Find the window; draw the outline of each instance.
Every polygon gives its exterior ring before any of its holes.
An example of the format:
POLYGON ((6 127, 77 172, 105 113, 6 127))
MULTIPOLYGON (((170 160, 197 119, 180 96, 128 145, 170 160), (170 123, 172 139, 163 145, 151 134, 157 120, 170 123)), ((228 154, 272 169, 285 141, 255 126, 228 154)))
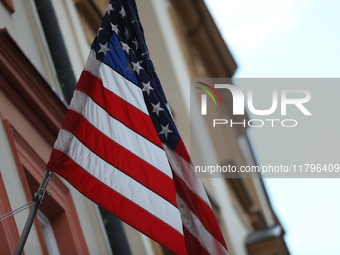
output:
POLYGON ((60 253, 58 247, 53 231, 51 224, 48 218, 39 210, 37 215, 40 225, 42 229, 43 234, 45 241, 49 254, 50 255, 60 255, 60 253))

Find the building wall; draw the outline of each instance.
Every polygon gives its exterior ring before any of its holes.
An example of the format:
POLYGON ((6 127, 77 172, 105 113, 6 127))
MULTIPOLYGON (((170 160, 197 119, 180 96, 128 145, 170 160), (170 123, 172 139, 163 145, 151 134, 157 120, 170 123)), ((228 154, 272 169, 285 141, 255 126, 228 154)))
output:
MULTIPOLYGON (((51 91, 50 96, 54 97, 54 93, 61 95, 54 74, 53 66, 51 61, 35 7, 34 0, 22 1, 13 1, 15 11, 12 15, 0 2, 0 29, 5 28, 22 54, 27 57, 27 65, 31 65, 37 77, 42 76, 42 82, 46 89, 51 91)), ((11 72, 1 70, 1 79, 0 100, 0 116, 2 121, 8 121, 9 125, 14 128, 37 156, 46 164, 54 142, 49 141, 39 132, 29 116, 23 114, 23 110, 15 99, 14 92, 8 91, 4 92, 6 88, 16 87, 11 84, 11 72), (3 82, 7 80, 8 86, 3 82)), ((110 250, 105 242, 101 219, 96 211, 95 205, 83 196, 65 181, 58 178, 70 192, 72 204, 75 210, 75 214, 69 215, 65 218, 71 219, 75 215, 79 224, 79 230, 85 241, 83 249, 90 254, 110 254, 110 250)), ((11 208, 13 210, 29 202, 28 195, 23 186, 15 156, 1 121, 0 123, 0 169, 7 193, 11 208)), ((77 44, 76 38, 80 38, 82 34, 76 34, 70 24, 74 24, 68 15, 76 10, 73 1, 54 1, 56 12, 62 27, 63 34, 67 39, 67 48, 69 52, 73 53, 72 68, 80 74, 86 57, 82 55, 81 47, 83 43, 77 44)), ((24 250, 26 254, 46 254, 46 245, 42 243, 39 234, 39 224, 34 224, 31 231, 24 250)), ((30 210, 26 210, 14 216, 18 232, 21 233, 30 210)), ((14 65, 14 72, 18 72, 13 79, 21 85, 28 86, 23 79, 20 79, 20 68, 14 65)), ((56 96, 60 103, 58 107, 62 108, 66 113, 66 108, 56 96)), ((74 226, 70 225, 70 231, 79 231, 74 226)), ((42 118, 39 124, 44 125, 46 120, 42 118)), ((52 192, 54 196, 58 199, 58 194, 52 192)), ((45 103, 45 107, 50 107, 49 103, 45 103)), ((89 49, 87 42, 85 48, 89 49)), ((7 57, 2 56, 4 61, 7 57)), ((63 236, 63 231, 59 232, 63 236)), ((82 248, 78 248, 79 253, 82 248)))

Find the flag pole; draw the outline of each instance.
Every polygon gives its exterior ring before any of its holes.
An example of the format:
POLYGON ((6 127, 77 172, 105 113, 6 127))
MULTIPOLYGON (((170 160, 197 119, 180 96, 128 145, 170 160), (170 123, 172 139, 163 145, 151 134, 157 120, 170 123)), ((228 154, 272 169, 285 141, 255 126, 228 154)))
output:
POLYGON ((31 209, 30 213, 28 217, 25 225, 20 238, 16 249, 14 255, 21 255, 28 236, 39 208, 39 207, 42 202, 45 192, 48 183, 53 173, 53 172, 46 170, 45 174, 41 182, 40 186, 38 190, 34 195, 33 200, 35 203, 31 209))

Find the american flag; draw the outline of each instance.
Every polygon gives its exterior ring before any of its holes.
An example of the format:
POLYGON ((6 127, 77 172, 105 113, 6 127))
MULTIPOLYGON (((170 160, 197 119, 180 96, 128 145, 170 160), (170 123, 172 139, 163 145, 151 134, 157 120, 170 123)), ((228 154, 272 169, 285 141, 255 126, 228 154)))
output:
POLYGON ((198 177, 193 177, 195 173, 189 156, 174 123, 166 98, 150 58, 134 0, 114 0, 108 5, 105 15, 92 45, 89 56, 74 93, 72 101, 53 149, 47 169, 57 173, 63 177, 84 195, 120 219, 167 248, 176 254, 228 254, 225 242, 204 189, 198 177))

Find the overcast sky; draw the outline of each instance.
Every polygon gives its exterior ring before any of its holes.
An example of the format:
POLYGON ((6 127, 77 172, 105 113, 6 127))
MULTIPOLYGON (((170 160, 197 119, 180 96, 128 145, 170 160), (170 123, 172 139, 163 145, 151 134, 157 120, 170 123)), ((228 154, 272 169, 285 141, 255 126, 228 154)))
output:
MULTIPOLYGON (((334 0, 255 0, 205 0, 213 15, 238 65, 238 69, 234 77, 245 78, 340 78, 340 1, 334 0)), ((317 178, 293 179, 267 178, 265 182, 272 204, 286 232, 286 241, 292 255, 340 254, 340 219, 339 214, 340 210, 338 194, 340 194, 340 179, 321 179, 317 178)), ((304 79, 302 87, 306 87, 311 90, 312 98, 308 106, 313 115, 309 120, 298 115, 294 116, 301 122, 300 129, 293 130, 291 134, 283 130, 275 130, 253 129, 248 132, 259 163, 275 162, 284 164, 299 159, 303 164, 313 163, 340 164, 339 153, 339 124, 336 120, 340 106, 339 101, 340 92, 337 79, 333 80, 334 86, 320 79, 320 87, 316 85, 308 87, 304 79)))

